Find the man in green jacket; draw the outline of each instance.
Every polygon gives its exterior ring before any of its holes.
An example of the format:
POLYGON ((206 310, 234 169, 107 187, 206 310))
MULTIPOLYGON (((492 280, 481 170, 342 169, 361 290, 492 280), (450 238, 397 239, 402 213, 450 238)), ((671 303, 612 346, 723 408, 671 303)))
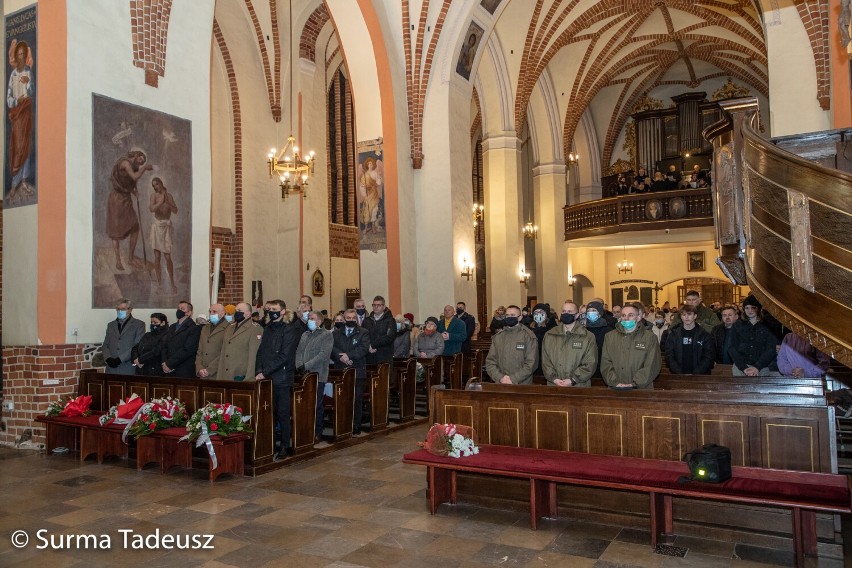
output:
MULTIPOLYGON (((691 306, 696 310, 697 316, 696 323, 709 333, 712 333, 713 328, 721 323, 718 317, 713 310, 703 304, 699 292, 691 290, 685 294, 684 304, 691 306)), ((669 326, 670 329, 683 324, 679 312, 676 312, 673 316, 669 326)))
POLYGON ((660 347, 653 332, 638 326, 639 311, 634 304, 626 304, 622 309, 621 321, 616 325, 615 329, 607 334, 604 339, 601 361, 601 371, 604 379, 608 386, 616 388, 653 388, 653 382, 659 374, 661 367, 660 347))
POLYGON ((521 309, 513 305, 506 308, 503 331, 492 338, 492 344, 485 362, 486 370, 488 374, 494 382, 505 384, 532 384, 532 375, 538 365, 538 350, 536 337, 530 329, 520 323, 521 309))
POLYGON ((567 301, 563 304, 560 319, 560 324, 550 330, 544 335, 541 366, 548 384, 555 386, 575 386, 588 387, 597 367, 597 348, 595 336, 586 330, 576 319, 579 312, 578 306, 574 302, 567 301))

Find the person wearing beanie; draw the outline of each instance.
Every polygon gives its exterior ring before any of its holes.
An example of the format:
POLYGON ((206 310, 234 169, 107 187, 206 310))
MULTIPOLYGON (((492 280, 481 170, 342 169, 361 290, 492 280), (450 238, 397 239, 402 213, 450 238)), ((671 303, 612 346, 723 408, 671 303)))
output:
POLYGON ((424 330, 415 338, 413 346, 413 356, 420 358, 426 358, 431 359, 444 353, 444 340, 440 333, 438 333, 438 319, 435 317, 428 317, 424 325, 424 330))
POLYGON ((775 366, 779 341, 762 320, 761 304, 753 295, 749 295, 743 302, 743 317, 733 328, 734 335, 728 353, 733 361, 732 376, 767 376, 780 374, 770 368, 775 366))
POLYGON ((492 338, 492 343, 485 362, 485 370, 495 383, 508 384, 531 384, 533 372, 538 367, 538 347, 535 335, 527 326, 521 324, 521 309, 517 306, 507 306, 503 331, 492 338))
POLYGON ((601 377, 601 358, 603 345, 606 334, 615 329, 604 316, 604 304, 598 299, 594 299, 586 305, 585 320, 585 326, 588 331, 594 335, 597 346, 597 363, 594 377, 601 377))

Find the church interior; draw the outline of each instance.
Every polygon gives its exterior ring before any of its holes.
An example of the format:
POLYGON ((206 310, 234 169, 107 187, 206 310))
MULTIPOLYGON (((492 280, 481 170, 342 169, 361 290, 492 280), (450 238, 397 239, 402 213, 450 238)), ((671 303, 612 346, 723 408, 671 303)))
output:
MULTIPOLYGON (((5 0, 3 26, 8 56, 0 253, 2 368, 0 383, 0 566, 61 565, 341 566, 678 566, 845 565, 852 556, 852 517, 825 509, 800 522, 798 513, 757 505, 674 498, 674 538, 658 546, 645 495, 590 486, 552 489, 554 517, 529 530, 526 481, 458 474, 459 502, 430 515, 425 470, 401 462, 435 421, 475 426, 480 443, 675 461, 710 440, 732 447, 734 466, 841 475, 852 474, 851 423, 832 395, 852 386, 852 204, 851 0, 5 0), (277 298, 294 310, 306 294, 331 317, 362 299, 383 298, 392 315, 412 314, 415 325, 462 301, 477 323, 471 351, 428 368, 426 387, 412 390, 410 415, 403 408, 402 380, 414 376, 414 358, 375 374, 399 390, 382 393, 392 410, 378 429, 377 389, 369 397, 371 432, 330 438, 318 449, 293 426, 295 460, 273 462, 271 395, 260 380, 207 388, 196 378, 181 386, 153 378, 112 382, 101 347, 119 298, 132 300, 132 316, 144 322, 190 301, 199 316, 211 305, 247 303, 258 311, 277 298), (740 306, 752 297, 785 329, 832 358, 825 377, 756 383, 741 390, 671 381, 651 392, 555 395, 465 391, 466 381, 481 382, 498 307, 585 305, 599 298, 607 309, 640 301, 650 321, 664 305, 676 311, 693 289, 709 304, 740 306), (246 443, 245 474, 206 481, 206 449, 194 451, 195 468, 164 474, 128 459, 85 459, 46 451, 60 446, 38 419, 59 398, 92 393, 100 411, 140 388, 151 394, 192 391, 195 402, 248 400, 264 433, 246 443), (215 554, 122 549, 115 529, 215 534, 215 554), (36 529, 59 535, 113 533, 112 550, 36 550, 36 529), (27 530, 31 543, 21 549, 8 535, 27 530)), ((317 380, 294 388, 293 408, 301 412, 316 395, 317 380)))

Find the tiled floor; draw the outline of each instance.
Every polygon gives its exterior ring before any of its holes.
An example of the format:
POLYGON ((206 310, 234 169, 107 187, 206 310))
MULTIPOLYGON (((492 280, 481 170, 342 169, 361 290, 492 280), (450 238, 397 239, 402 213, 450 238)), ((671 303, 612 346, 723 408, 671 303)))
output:
MULTIPOLYGON (((154 466, 140 473, 123 461, 78 463, 72 456, 54 456, 0 447, 0 567, 128 566, 283 567, 434 567, 441 568, 495 566, 627 568, 632 567, 754 567, 772 565, 792 565, 792 553, 684 536, 655 553, 650 549, 647 532, 568 519, 545 521, 539 531, 529 531, 527 514, 463 505, 443 506, 438 517, 427 514, 424 470, 401 464, 400 459, 424 433, 421 428, 411 428, 255 478, 224 476, 211 485, 201 471, 160 474, 154 466), (212 549, 168 550, 164 536, 213 534, 212 549), (11 543, 14 531, 26 531, 29 545, 17 549, 11 543), (96 549, 76 537, 85 534, 99 535, 96 549), (161 548, 152 548, 159 533, 161 548)), ((841 559, 820 558, 819 567, 843 567, 841 559)))

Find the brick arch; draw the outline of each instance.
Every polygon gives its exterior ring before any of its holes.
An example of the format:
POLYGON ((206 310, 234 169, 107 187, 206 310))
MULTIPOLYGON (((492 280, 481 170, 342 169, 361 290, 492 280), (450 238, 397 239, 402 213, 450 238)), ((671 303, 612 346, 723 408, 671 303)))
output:
POLYGON ((476 114, 472 122, 470 129, 470 136, 472 140, 475 135, 478 129, 480 128, 482 120, 482 115, 481 106, 478 93, 475 86, 474 86, 472 90, 472 100, 475 105, 476 109, 476 114))
POLYGON ((306 21, 301 33, 299 45, 299 56, 312 62, 315 62, 316 56, 316 41, 322 29, 331 18, 324 3, 321 3, 311 14, 306 21))
MULTIPOLYGON (((230 263, 231 271, 227 278, 226 285, 219 298, 220 303, 243 301, 243 257, 244 241, 243 208, 243 187, 241 113, 239 93, 237 85, 235 69, 229 51, 228 46, 217 20, 213 19, 213 36, 222 57, 227 74, 230 94, 232 117, 234 168, 234 204, 235 226, 233 241, 230 245, 230 263)), ((214 242, 217 237, 214 233, 214 242)))
POLYGON ((810 41, 816 68, 817 92, 817 98, 822 109, 829 110, 831 97, 830 86, 830 61, 829 40, 830 36, 828 0, 806 0, 795 4, 810 41))
POLYGON ((274 39, 273 45, 275 61, 275 69, 273 74, 263 32, 252 0, 245 0, 246 7, 250 17, 256 40, 264 73, 271 113, 275 122, 279 122, 281 118, 281 107, 280 103, 281 93, 280 85, 281 63, 281 52, 277 21, 277 5, 275 0, 269 0, 270 17, 272 24, 272 35, 274 39))
POLYGON ((133 47, 133 65, 145 70, 145 83, 150 86, 157 87, 159 77, 164 76, 165 71, 167 38, 172 0, 131 0, 130 5, 131 29, 131 35, 133 47))

